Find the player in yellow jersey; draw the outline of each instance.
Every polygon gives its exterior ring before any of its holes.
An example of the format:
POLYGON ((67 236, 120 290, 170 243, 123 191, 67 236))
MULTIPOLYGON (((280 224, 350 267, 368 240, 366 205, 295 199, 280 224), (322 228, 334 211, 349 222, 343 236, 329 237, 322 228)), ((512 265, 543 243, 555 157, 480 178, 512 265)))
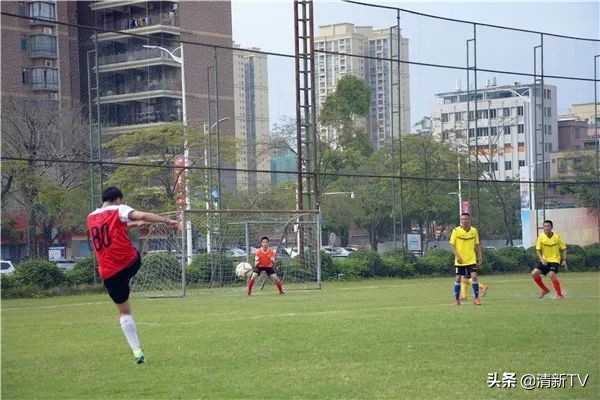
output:
POLYGON ((564 299, 559 281, 556 276, 561 265, 567 270, 566 251, 566 245, 562 239, 557 233, 553 232, 553 222, 546 219, 543 223, 543 232, 538 237, 536 244, 536 250, 539 262, 536 268, 534 268, 531 274, 535 282, 542 290, 539 298, 542 298, 550 292, 543 282, 540 274, 549 275, 552 283, 556 291, 556 299, 564 299))
POLYGON ((461 280, 471 278, 473 283, 474 301, 474 305, 480 305, 479 292, 479 284, 477 280, 477 274, 483 259, 478 233, 476 228, 471 226, 471 219, 469 213, 463 213, 460 217, 460 226, 453 229, 450 239, 450 247, 455 257, 455 277, 454 292, 455 296, 454 305, 460 305, 460 296, 461 280))

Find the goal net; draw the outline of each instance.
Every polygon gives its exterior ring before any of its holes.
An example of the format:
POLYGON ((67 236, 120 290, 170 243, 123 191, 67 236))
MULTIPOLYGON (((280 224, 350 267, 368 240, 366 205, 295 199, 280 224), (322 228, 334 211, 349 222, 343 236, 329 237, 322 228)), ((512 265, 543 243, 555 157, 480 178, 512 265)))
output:
MULTIPOLYGON (((270 239, 270 245, 276 252, 276 271, 287 290, 320 288, 320 226, 318 213, 312 211, 278 210, 274 211, 224 210, 190 210, 183 213, 180 230, 175 230, 163 225, 154 225, 139 236, 142 259, 142 267, 134 279, 132 287, 133 291, 142 295, 155 297, 170 296, 183 296, 195 293, 201 293, 204 288, 244 291, 247 281, 235 277, 235 266, 241 262, 247 262, 254 266, 254 253, 264 235, 270 239)), ((271 280, 263 273, 254 287, 258 290, 273 290, 271 280)))

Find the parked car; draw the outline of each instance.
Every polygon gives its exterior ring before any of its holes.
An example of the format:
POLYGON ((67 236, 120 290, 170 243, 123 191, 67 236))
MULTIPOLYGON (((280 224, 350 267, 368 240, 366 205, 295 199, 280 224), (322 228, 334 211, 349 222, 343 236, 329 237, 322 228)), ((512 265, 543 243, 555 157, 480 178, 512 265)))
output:
POLYGON ((11 261, 0 260, 0 274, 10 274, 14 272, 16 270, 15 269, 11 261))
POLYGON ((234 258, 242 257, 246 257, 246 251, 242 249, 237 247, 233 247, 226 250, 226 254, 231 257, 236 257, 234 258))
POLYGON ((54 261, 54 262, 61 270, 66 271, 72 270, 75 265, 77 261, 78 260, 72 259, 65 259, 67 260, 62 260, 54 261))

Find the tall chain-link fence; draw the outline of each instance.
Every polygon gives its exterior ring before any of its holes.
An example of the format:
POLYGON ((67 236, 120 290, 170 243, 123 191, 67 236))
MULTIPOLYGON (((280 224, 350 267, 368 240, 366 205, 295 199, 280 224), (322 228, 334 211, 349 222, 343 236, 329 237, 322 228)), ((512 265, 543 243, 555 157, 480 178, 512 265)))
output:
MULTIPOLYGON (((314 27, 314 51, 299 57, 310 62, 313 80, 303 90, 313 90, 316 101, 308 111, 316 116, 314 152, 303 152, 299 163, 296 155, 308 138, 297 137, 295 55, 242 48, 231 41, 231 11, 228 2, 149 2, 115 8, 101 2, 56 2, 52 12, 11 2, 2 2, 2 259, 17 265, 32 259, 48 260, 68 272, 91 254, 84 222, 88 213, 99 205, 102 188, 117 186, 124 190, 125 202, 135 208, 160 213, 203 215, 203 221, 190 220, 192 227, 154 237, 144 230, 132 233, 148 256, 174 258, 172 285, 159 291, 185 292, 189 239, 194 253, 205 252, 217 258, 194 284, 198 287, 236 283, 231 266, 221 262, 240 249, 246 258, 261 231, 277 237, 289 218, 276 219, 273 226, 239 213, 232 221, 226 210, 292 210, 302 203, 311 216, 309 241, 314 263, 321 250, 332 259, 327 278, 342 277, 340 263, 357 250, 423 255, 433 248, 443 249, 460 212, 470 212, 487 249, 533 245, 543 220, 550 219, 571 245, 587 246, 599 243, 600 181, 598 127, 598 77, 600 41, 444 18, 387 6, 381 7, 351 1, 336 3, 340 15, 372 11, 374 28, 345 23, 314 27), (191 29, 200 14, 214 16, 204 29, 191 29), (250 241, 241 234, 250 229, 250 241), (304 189, 298 194, 299 176, 304 189)), ((149 277, 139 276, 137 286, 156 287, 149 277)), ((316 269, 303 280, 318 282, 316 269)), ((330 6, 315 4, 316 15, 330 6)), ((304 224, 291 224, 301 231, 304 224)))

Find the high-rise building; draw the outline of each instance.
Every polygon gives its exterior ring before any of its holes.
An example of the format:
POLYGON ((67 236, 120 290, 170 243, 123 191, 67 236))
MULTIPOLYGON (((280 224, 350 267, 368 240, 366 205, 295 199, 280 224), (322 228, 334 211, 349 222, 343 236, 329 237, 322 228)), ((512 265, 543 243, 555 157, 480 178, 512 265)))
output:
POLYGON ((227 1, 114 1, 104 0, 91 2, 78 2, 82 23, 113 31, 99 31, 95 38, 88 30, 86 62, 90 73, 89 90, 92 115, 97 112, 100 121, 92 119, 92 123, 99 123, 101 135, 121 133, 183 119, 182 100, 183 90, 186 95, 187 121, 217 121, 229 116, 219 124, 220 134, 233 134, 233 85, 230 78, 233 72, 231 51, 226 49, 220 50, 206 46, 183 44, 183 64, 162 50, 145 48, 144 45, 161 46, 180 56, 180 40, 230 47, 232 43, 231 28, 231 4, 227 1), (185 70, 185 89, 182 85, 182 65, 185 70), (143 35, 152 39, 147 38, 132 35, 143 35))
MULTIPOLYGON (((370 26, 358 26, 348 23, 330 25, 320 26, 318 35, 315 39, 315 49, 346 54, 329 54, 317 53, 316 77, 317 97, 317 105, 319 110, 327 96, 335 91, 338 80, 346 74, 352 74, 361 78, 371 87, 371 100, 370 113, 365 122, 366 127, 374 147, 378 148, 399 134, 398 124, 403 134, 408 134, 410 130, 410 108, 409 69, 407 64, 394 61, 381 60, 376 58, 398 60, 398 52, 400 61, 408 61, 408 39, 401 36, 399 46, 396 29, 374 29, 370 26)), ((329 142, 335 142, 337 134, 333 128, 320 127, 321 137, 329 142)))
POLYGON ((270 174, 253 172, 249 170, 269 170, 271 157, 268 92, 268 74, 267 55, 258 52, 259 48, 252 48, 251 51, 239 50, 234 50, 234 89, 235 121, 235 136, 243 151, 238 151, 236 163, 237 167, 248 171, 237 171, 237 189, 243 191, 262 191, 268 188, 271 182, 270 174))
POLYGON ((513 180, 548 177, 549 171, 550 153, 558 148, 557 110, 556 86, 514 83, 510 85, 496 86, 495 78, 488 81, 487 86, 481 89, 468 91, 459 89, 455 91, 436 94, 443 101, 431 115, 432 132, 435 137, 448 142, 450 146, 456 146, 458 151, 466 153, 469 149, 472 155, 478 154, 480 168, 488 179, 513 180))
POLYGON ((21 18, 2 15, 1 20, 2 31, 1 38, 2 55, 1 59, 2 81, 1 91, 4 102, 13 97, 22 100, 52 101, 79 102, 79 80, 78 45, 76 29, 62 25, 57 25, 56 22, 76 23, 76 2, 56 1, 1 1, 0 6, 1 11, 28 18, 21 18))

